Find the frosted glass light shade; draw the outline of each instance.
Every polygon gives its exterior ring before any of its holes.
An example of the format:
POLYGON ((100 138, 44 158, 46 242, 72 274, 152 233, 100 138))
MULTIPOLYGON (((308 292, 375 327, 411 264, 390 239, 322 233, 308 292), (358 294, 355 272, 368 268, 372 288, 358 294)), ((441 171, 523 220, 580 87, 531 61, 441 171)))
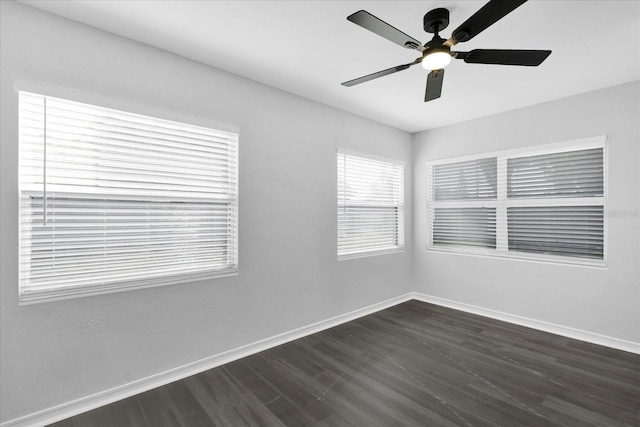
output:
POLYGON ((451 61, 451 55, 447 52, 434 52, 424 57, 421 63, 422 67, 427 70, 434 70, 441 69, 447 66, 451 61))

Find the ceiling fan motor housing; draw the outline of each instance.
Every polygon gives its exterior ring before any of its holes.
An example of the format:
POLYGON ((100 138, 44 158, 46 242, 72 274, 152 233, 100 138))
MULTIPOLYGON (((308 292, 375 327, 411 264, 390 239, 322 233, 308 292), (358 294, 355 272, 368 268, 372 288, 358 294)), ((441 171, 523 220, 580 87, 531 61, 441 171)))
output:
POLYGON ((429 33, 437 33, 441 31, 447 27, 449 23, 449 10, 445 8, 438 8, 430 11, 424 16, 423 23, 424 30, 429 33))

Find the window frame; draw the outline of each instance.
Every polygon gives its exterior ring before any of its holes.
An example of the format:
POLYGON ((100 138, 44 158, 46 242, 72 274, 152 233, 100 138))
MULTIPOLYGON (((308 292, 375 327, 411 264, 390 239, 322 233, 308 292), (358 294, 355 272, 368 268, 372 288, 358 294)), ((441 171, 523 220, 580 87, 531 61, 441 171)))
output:
POLYGON ((607 267, 608 229, 607 201, 608 195, 608 164, 607 135, 592 137, 556 143, 518 148, 457 157, 430 160, 425 163, 427 174, 427 192, 426 205, 427 239, 426 251, 528 261, 602 268, 607 267), (508 247, 507 207, 585 206, 594 205, 603 206, 603 258, 599 259, 510 251, 508 247), (514 158, 592 149, 600 147, 603 151, 603 196, 599 197, 511 198, 507 199, 507 158, 514 158), (498 163, 498 190, 496 200, 468 200, 445 202, 435 202, 433 191, 433 167, 437 165, 495 157, 498 163), (446 247, 433 245, 433 219, 432 210, 436 207, 450 207, 481 207, 496 208, 496 249, 465 247, 446 247))
POLYGON ((338 261, 404 252, 405 248, 405 220, 406 214, 405 191, 405 162, 400 160, 383 157, 350 150, 336 149, 336 184, 337 195, 336 199, 337 207, 337 230, 336 239, 337 257, 338 261), (394 247, 365 249, 341 254, 339 245, 340 239, 339 217, 340 203, 340 184, 338 170, 338 164, 341 155, 354 157, 367 160, 386 163, 400 167, 399 182, 400 189, 399 194, 400 200, 399 204, 394 206, 397 219, 395 228, 397 245, 394 247))
MULTIPOLYGON (((86 104, 97 109, 115 110, 120 113, 147 118, 161 122, 206 129, 218 133, 228 135, 232 148, 234 169, 230 176, 234 182, 231 194, 235 194, 229 201, 229 213, 235 217, 226 229, 233 242, 232 254, 231 258, 234 262, 201 275, 195 274, 165 274, 159 273, 144 279, 129 279, 75 287, 69 286, 47 291, 29 289, 23 285, 22 265, 23 261, 22 251, 25 244, 19 224, 17 223, 19 263, 18 301, 20 305, 61 300, 86 296, 106 294, 123 291, 194 282, 238 275, 239 267, 239 144, 240 135, 237 128, 221 125, 202 118, 181 116, 180 114, 172 114, 121 101, 88 94, 23 82, 18 82, 15 88, 19 100, 22 92, 49 98, 56 98, 74 103, 86 104)), ((17 197, 18 221, 21 221, 23 206, 23 179, 21 175, 22 166, 18 166, 17 197)), ((21 158, 22 142, 18 137, 17 153, 21 158)), ((123 200, 113 199, 116 204, 129 198, 125 195, 123 200)), ((17 131, 19 135, 23 134, 19 122, 17 131)), ((20 104, 18 104, 18 117, 20 118, 20 104)), ((183 202, 177 199, 173 202, 183 202)), ((136 199, 132 196, 128 199, 136 199)), ((228 252, 230 247, 226 246, 228 252)))

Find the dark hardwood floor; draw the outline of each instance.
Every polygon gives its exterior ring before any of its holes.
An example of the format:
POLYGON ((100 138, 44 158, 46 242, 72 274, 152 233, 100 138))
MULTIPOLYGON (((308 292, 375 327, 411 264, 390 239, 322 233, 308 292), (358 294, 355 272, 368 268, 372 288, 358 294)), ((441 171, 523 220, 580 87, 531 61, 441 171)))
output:
POLYGON ((366 426, 640 426, 640 356, 417 301, 411 301, 371 315, 135 396, 54 424, 58 427, 83 426, 366 426))

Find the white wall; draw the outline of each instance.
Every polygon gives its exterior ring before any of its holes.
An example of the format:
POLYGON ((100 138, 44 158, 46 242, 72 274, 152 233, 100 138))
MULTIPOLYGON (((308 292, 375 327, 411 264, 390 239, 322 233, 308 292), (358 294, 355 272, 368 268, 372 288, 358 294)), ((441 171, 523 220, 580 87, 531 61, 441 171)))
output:
POLYGON ((0 362, 2 422, 101 391, 409 292, 412 272, 411 135, 191 61, 15 3, 1 1, 1 207, 0 362), (17 93, 14 85, 21 80, 76 91, 81 99, 89 94, 103 98, 105 103, 137 112, 201 124, 240 130, 240 274, 235 277, 22 306, 18 305, 17 93), (406 161, 406 253, 336 262, 336 151, 338 147, 406 161))
POLYGON ((414 136, 414 238, 415 291, 445 299, 624 340, 640 343, 640 220, 638 216, 640 185, 639 147, 640 143, 640 81, 634 82, 450 126, 422 132, 414 136), (426 161, 430 160, 572 140, 606 134, 608 141, 608 178, 607 211, 629 211, 625 217, 613 213, 608 216, 608 268, 594 268, 426 251, 427 239, 426 216, 426 161))

